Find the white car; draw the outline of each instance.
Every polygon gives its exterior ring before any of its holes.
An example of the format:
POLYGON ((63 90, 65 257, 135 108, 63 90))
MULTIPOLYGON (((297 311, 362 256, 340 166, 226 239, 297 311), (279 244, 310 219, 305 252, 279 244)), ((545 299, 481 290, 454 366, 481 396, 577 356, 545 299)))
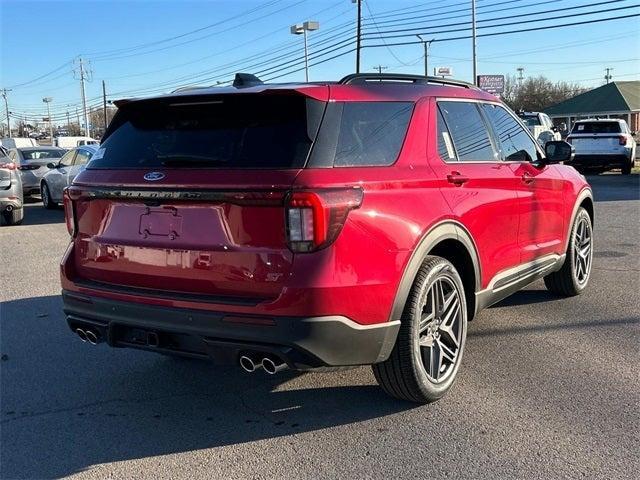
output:
POLYGON ((527 126, 534 137, 542 147, 549 141, 558 141, 562 139, 561 135, 547 114, 540 112, 527 112, 521 111, 517 114, 527 126))
POLYGON ((577 169, 581 170, 588 169, 608 170, 620 167, 622 174, 629 175, 634 165, 636 150, 636 142, 626 122, 621 119, 585 119, 576 122, 566 140, 575 147, 575 158, 571 164, 577 169))
POLYGON ((63 199, 63 190, 72 183, 74 179, 85 167, 93 155, 98 149, 98 145, 87 145, 69 150, 57 163, 52 163, 47 166, 51 169, 41 178, 40 187, 43 205, 47 209, 54 209, 63 199))

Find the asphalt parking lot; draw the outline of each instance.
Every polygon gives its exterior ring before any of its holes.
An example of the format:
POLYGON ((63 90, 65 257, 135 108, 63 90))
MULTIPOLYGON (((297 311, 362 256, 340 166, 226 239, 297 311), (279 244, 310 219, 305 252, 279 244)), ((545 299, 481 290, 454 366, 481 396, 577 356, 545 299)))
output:
POLYGON ((68 242, 62 211, 45 211, 39 203, 28 204, 23 226, 0 228, 0 270, 2 279, 0 317, 0 477, 5 478, 304 478, 636 478, 640 477, 640 177, 614 174, 590 177, 596 195, 595 258, 591 284, 583 296, 563 300, 549 295, 541 281, 482 313, 470 326, 465 356, 457 384, 447 397, 433 405, 419 406, 390 399, 379 390, 369 368, 314 374, 247 375, 235 368, 220 368, 207 363, 167 358, 143 352, 83 344, 67 328, 60 308, 58 262, 68 242))

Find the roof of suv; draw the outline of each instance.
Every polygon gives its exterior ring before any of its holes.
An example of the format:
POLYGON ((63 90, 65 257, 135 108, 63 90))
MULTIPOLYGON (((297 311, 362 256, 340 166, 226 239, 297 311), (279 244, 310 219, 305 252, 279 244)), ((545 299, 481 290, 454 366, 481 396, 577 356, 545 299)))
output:
POLYGON ((590 122, 588 123, 597 122, 612 122, 625 123, 627 122, 623 119, 609 118, 588 118, 586 119, 575 120, 577 121, 574 123, 581 123, 590 122))
POLYGON ((352 74, 337 82, 323 82, 267 84, 254 77, 256 81, 242 85, 223 87, 186 87, 167 94, 135 99, 123 99, 115 102, 118 107, 133 101, 167 98, 200 97, 205 96, 237 94, 254 94, 274 92, 293 91, 321 101, 416 101, 424 97, 455 97, 480 99, 490 101, 497 101, 496 97, 472 85, 465 82, 440 78, 398 74, 352 74))

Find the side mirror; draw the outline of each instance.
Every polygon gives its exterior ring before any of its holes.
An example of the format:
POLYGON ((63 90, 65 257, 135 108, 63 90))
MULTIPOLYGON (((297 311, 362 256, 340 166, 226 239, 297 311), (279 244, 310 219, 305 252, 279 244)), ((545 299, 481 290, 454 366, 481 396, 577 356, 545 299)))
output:
POLYGON ((575 156, 575 147, 566 141, 548 141, 545 145, 545 155, 546 157, 543 162, 545 164, 555 164, 563 162, 569 162, 573 160, 575 156))
POLYGON ((57 163, 51 162, 47 164, 47 168, 51 169, 55 169, 57 168, 59 164, 57 163))

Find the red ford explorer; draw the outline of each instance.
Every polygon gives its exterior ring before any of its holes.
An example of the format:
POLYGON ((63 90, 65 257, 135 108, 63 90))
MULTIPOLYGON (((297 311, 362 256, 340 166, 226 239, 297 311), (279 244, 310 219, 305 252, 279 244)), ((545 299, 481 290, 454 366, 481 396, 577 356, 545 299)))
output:
POLYGON ((266 85, 251 75, 238 74, 233 87, 188 89, 157 97, 117 102, 119 109, 94 157, 65 193, 66 222, 72 238, 61 265, 64 308, 69 326, 84 341, 239 364, 246 371, 306 370, 370 364, 382 388, 393 396, 417 402, 430 402, 442 397, 454 382, 463 354, 468 322, 481 310, 541 277, 552 292, 567 296, 579 294, 588 284, 592 261, 593 199, 588 183, 573 168, 560 163, 573 157, 571 144, 549 141, 543 151, 516 116, 495 97, 465 83, 421 76, 356 74, 335 83, 266 85))

